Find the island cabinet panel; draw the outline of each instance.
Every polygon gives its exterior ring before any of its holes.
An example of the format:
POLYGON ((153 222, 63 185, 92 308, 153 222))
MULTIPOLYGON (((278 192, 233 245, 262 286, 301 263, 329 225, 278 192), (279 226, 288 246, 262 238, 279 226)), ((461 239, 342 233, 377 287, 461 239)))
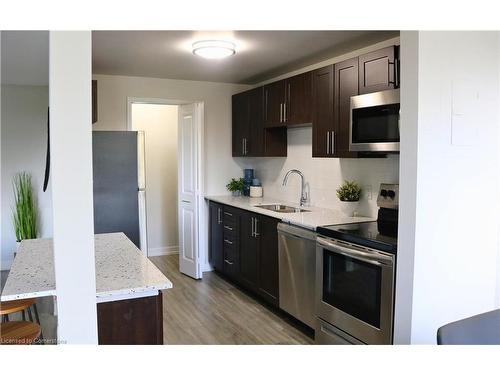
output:
POLYGON ((98 343, 102 345, 163 345, 163 322, 162 293, 160 292, 155 296, 100 303, 97 304, 98 338, 98 343))
POLYGON ((312 72, 307 72, 291 77, 286 80, 286 101, 284 111, 284 121, 287 126, 294 126, 312 123, 312 72))
POLYGON ((336 135, 334 138, 334 157, 353 158, 358 156, 357 152, 349 152, 350 130, 350 100, 352 96, 358 95, 358 58, 353 58, 348 60, 335 64, 334 69, 335 74, 334 81, 335 85, 334 94, 334 112, 336 135))
MULTIPOLYGON (((246 289, 258 295, 264 300, 277 307, 279 306, 278 243, 277 225, 279 220, 266 216, 228 206, 223 205, 223 221, 224 225, 223 234, 223 267, 217 266, 212 255, 212 262, 215 269, 246 289)), ((215 227, 218 219, 217 214, 210 214, 210 226, 211 230, 215 227)), ((215 207, 211 201, 210 206, 215 207)))
POLYGON ((210 222, 210 229, 209 233, 210 237, 209 247, 209 259, 215 269, 221 271, 223 268, 223 223, 222 219, 223 215, 223 206, 220 204, 214 202, 210 202, 209 206, 210 222))
POLYGON ((286 87, 285 80, 279 80, 281 81, 274 82, 264 86, 264 127, 278 127, 285 126, 284 109, 286 102, 286 87))
POLYGON ((333 157, 335 150, 333 143, 335 136, 335 128, 333 99, 334 93, 334 65, 330 65, 313 71, 313 94, 312 98, 313 118, 312 122, 313 134, 313 142, 312 157, 333 157))
POLYGON ((359 56, 359 94, 363 94, 386 90, 393 89, 399 87, 399 72, 398 51, 398 46, 391 46, 359 56))

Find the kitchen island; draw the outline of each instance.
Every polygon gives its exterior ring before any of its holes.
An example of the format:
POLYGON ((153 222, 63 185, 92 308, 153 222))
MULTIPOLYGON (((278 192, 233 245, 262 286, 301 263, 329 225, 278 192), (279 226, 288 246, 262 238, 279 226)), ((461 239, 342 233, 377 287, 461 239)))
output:
MULTIPOLYGON (((99 344, 163 344, 162 290, 172 288, 172 284, 134 244, 123 233, 95 234, 96 294, 99 344)), ((0 299, 2 301, 50 296, 57 296, 54 269, 53 239, 23 240, 13 263, 0 299)))

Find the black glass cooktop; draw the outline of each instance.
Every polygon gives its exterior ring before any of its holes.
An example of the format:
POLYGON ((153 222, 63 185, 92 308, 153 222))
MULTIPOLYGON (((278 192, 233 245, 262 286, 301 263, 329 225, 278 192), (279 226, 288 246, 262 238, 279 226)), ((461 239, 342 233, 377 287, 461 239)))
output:
POLYGON ((397 249, 397 224, 377 221, 369 222, 318 227, 317 232, 322 235, 329 237, 356 244, 391 253, 396 255, 397 249))

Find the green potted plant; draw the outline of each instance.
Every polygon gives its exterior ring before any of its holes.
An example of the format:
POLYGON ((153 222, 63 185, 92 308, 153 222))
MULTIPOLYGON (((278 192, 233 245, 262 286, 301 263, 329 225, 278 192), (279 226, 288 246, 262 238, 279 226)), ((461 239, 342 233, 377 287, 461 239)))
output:
POLYGON ((231 192, 233 196, 240 196, 244 188, 244 179, 242 178, 238 179, 232 178, 228 184, 226 186, 227 190, 231 192))
POLYGON ((13 179, 14 202, 13 213, 13 223, 16 237, 17 247, 22 240, 36 238, 38 233, 38 212, 34 198, 31 175, 25 172, 22 172, 15 175, 13 179))
POLYGON ((345 213, 348 216, 355 216, 359 200, 361 196, 361 188, 357 182, 353 181, 346 181, 336 190, 337 196, 341 202, 341 211, 345 213))

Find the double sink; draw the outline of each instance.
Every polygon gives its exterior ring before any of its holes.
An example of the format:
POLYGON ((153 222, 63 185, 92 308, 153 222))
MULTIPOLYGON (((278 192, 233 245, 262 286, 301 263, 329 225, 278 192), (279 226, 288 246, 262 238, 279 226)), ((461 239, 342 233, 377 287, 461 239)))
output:
POLYGON ((281 213, 294 213, 309 212, 309 210, 306 210, 301 208, 284 205, 278 204, 266 204, 264 205, 258 205, 254 207, 256 207, 276 212, 281 213))

